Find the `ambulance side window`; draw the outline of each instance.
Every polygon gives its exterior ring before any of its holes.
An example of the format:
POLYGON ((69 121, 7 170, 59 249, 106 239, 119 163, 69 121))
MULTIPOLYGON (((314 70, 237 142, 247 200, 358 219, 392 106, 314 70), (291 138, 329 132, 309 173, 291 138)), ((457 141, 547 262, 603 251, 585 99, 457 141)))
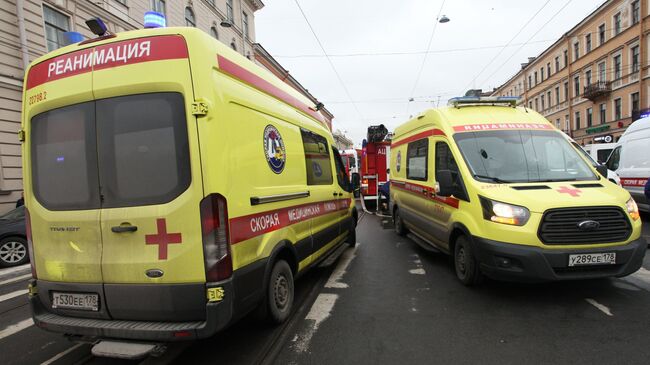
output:
POLYGON ((428 171, 428 139, 425 138, 408 144, 407 151, 407 162, 406 171, 407 179, 423 181, 427 181, 428 171))
POLYGON ((336 168, 337 180, 338 184, 344 191, 351 192, 349 185, 349 178, 346 173, 344 165, 340 155, 337 150, 333 148, 334 159, 336 168))
POLYGON ((447 143, 443 142, 436 142, 435 159, 435 175, 436 181, 438 181, 440 171, 448 170, 451 173, 454 189, 453 195, 457 198, 469 201, 468 196, 465 190, 461 175, 454 157, 447 143))
POLYGON ((333 181, 328 143, 324 137, 305 129, 301 129, 305 158, 307 174, 307 185, 331 185, 333 181))

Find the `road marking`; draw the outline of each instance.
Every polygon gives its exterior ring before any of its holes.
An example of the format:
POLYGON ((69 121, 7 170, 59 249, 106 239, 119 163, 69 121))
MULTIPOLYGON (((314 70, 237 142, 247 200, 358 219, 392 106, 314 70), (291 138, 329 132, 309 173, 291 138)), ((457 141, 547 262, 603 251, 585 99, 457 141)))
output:
POLYGON ((30 274, 27 274, 23 275, 9 279, 0 282, 0 286, 13 283, 16 282, 31 278, 33 276, 30 274))
POLYGON ((26 289, 22 290, 15 291, 7 294, 5 294, 0 296, 0 302, 1 302, 21 296, 28 293, 28 290, 26 289))
POLYGON ((356 257, 356 246, 355 248, 346 250, 341 256, 340 260, 335 269, 330 276, 328 280, 325 285, 325 288, 348 288, 348 284, 341 282, 342 277, 347 271, 347 269, 352 260, 356 257))
POLYGON ((598 309, 602 312, 609 316, 613 316, 613 315, 608 307, 597 302, 593 299, 589 298, 585 298, 586 301, 598 309))
POLYGON ((425 275, 426 273, 422 266, 422 262, 417 254, 412 254, 411 257, 414 257, 413 262, 416 266, 416 268, 414 269, 410 269, 409 272, 410 274, 419 275, 425 275))
POLYGON ((0 279, 4 279, 6 277, 10 276, 9 274, 20 272, 20 273, 24 272, 28 272, 31 270, 29 262, 28 264, 24 264, 22 265, 4 269, 0 269, 0 279))
POLYGON ((303 353, 308 350, 311 339, 318 329, 321 323, 329 317, 338 298, 338 294, 321 293, 315 301, 305 319, 310 321, 309 326, 304 332, 295 336, 292 341, 294 344, 294 349, 298 352, 303 353))
POLYGON ((84 345, 83 343, 79 343, 75 345, 58 354, 51 358, 41 363, 41 365, 47 365, 51 364, 66 355, 80 347, 84 345))
POLYGON ((34 324, 33 319, 29 318, 24 320, 13 325, 8 326, 8 327, 1 331, 0 332, 0 339, 7 337, 25 329, 33 325, 34 324))

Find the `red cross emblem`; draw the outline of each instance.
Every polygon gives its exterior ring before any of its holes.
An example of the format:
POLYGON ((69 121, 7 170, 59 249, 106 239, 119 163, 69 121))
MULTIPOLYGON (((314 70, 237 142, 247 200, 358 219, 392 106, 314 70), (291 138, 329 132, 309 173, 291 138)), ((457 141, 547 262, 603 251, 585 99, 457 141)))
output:
POLYGON ((168 246, 170 244, 179 244, 182 242, 182 238, 181 233, 167 233, 166 219, 160 217, 157 221, 157 229, 158 233, 150 235, 145 235, 145 241, 147 245, 158 244, 158 260, 167 260, 168 246))
POLYGON ((581 192, 581 190, 577 189, 572 189, 565 186, 561 186, 560 189, 555 190, 560 193, 565 193, 570 195, 573 197, 579 197, 581 192))

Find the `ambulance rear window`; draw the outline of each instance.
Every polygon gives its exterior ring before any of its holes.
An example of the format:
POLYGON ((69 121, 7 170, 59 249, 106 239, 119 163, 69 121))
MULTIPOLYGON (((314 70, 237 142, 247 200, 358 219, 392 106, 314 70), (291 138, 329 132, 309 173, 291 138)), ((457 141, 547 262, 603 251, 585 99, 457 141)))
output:
POLYGON ((160 204, 171 201, 188 188, 191 178, 187 122, 182 94, 175 93, 153 93, 103 99, 48 111, 32 118, 31 150, 33 190, 38 201, 49 210, 76 210, 160 204))
POLYGON ((169 202, 185 190, 190 184, 190 164, 186 117, 182 94, 176 93, 154 93, 111 98, 97 101, 97 125, 99 164, 99 172, 104 200, 102 207, 118 207, 159 204, 169 202))
POLYGON ((94 102, 87 102, 48 111, 33 117, 31 121, 31 145, 32 179, 33 191, 38 201, 48 209, 57 210, 70 210, 100 208, 96 159, 94 114, 95 110, 94 102))

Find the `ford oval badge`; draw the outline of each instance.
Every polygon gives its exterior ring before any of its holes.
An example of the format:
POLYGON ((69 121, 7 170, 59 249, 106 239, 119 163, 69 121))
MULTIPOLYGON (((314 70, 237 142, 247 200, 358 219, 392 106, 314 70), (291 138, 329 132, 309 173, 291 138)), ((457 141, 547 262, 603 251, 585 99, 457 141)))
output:
POLYGON ((151 278, 158 278, 162 277, 164 273, 162 270, 158 269, 150 269, 146 271, 146 276, 150 277, 151 278))
POLYGON ((600 223, 596 221, 590 220, 586 220, 578 223, 577 226, 580 231, 592 231, 596 230, 600 227, 600 223))

